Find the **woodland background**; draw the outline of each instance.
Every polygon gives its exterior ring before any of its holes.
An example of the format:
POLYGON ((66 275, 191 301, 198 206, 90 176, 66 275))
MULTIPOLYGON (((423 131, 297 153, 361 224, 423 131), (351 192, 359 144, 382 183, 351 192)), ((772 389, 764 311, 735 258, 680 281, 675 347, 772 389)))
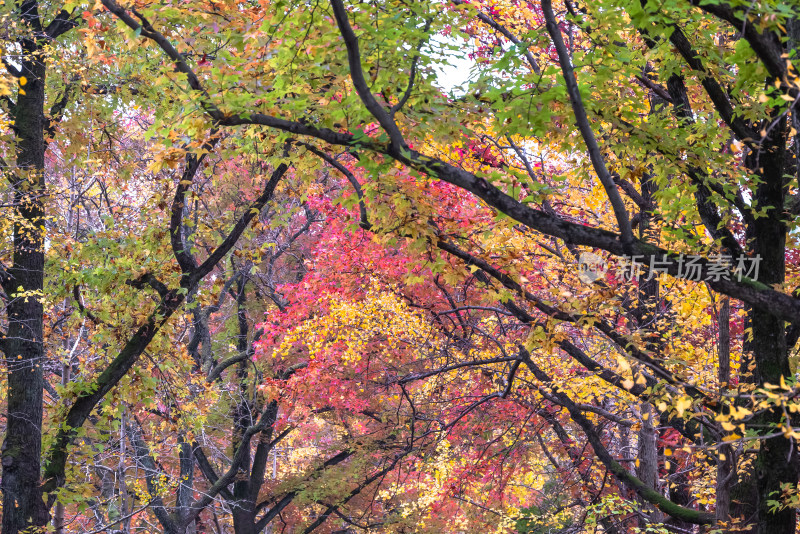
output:
POLYGON ((2 409, 2 533, 579 533, 795 532, 799 504, 797 342, 800 335, 798 56, 800 5, 786 0, 420 0, 66 0, 7 0, 0 4, 0 173, 0 330, 2 409), (579 258, 588 252, 613 266, 622 257, 642 257, 642 277, 630 281, 613 268, 599 277, 580 276, 579 258), (735 272, 738 260, 759 260, 759 275, 735 272), (686 275, 684 257, 697 256, 702 279, 686 275), (458 70, 459 87, 446 78, 458 70))

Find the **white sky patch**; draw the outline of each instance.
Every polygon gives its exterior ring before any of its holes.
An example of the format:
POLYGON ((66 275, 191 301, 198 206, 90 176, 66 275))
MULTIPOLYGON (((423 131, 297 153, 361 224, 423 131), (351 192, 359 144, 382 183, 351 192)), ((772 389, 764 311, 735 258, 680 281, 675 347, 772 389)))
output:
POLYGON ((473 48, 471 44, 465 40, 448 36, 438 35, 431 39, 431 57, 439 60, 434 66, 436 74, 435 84, 447 93, 457 97, 465 93, 469 84, 477 78, 476 62, 468 57, 473 48))

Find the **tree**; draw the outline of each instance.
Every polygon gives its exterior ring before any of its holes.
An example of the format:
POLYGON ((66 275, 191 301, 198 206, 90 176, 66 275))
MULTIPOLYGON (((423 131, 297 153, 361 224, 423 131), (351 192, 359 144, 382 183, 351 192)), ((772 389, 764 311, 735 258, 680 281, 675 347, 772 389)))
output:
MULTIPOLYGON (((393 3, 347 5, 339 0, 285 7, 278 3, 257 15, 242 5, 236 16, 192 36, 192 46, 216 41, 215 35, 248 35, 249 41, 234 45, 225 68, 237 73, 229 85, 204 65, 191 66, 177 43, 185 39, 173 29, 186 23, 186 13, 154 9, 140 13, 108 0, 102 4, 139 36, 156 44, 184 77, 194 103, 215 127, 253 126, 314 140, 318 151, 344 146, 385 185, 396 163, 420 175, 419 184, 441 181, 460 187, 546 243, 556 257, 589 249, 611 256, 637 258, 675 279, 669 291, 685 295, 692 287, 680 253, 698 255, 699 275, 714 294, 740 300, 748 311, 741 380, 754 383, 756 395, 793 384, 790 351, 796 342, 800 305, 790 290, 794 276, 787 276, 787 253, 793 250, 794 181, 797 175, 794 107, 799 88, 791 63, 795 53, 797 14, 788 4, 760 4, 755 10, 732 3, 674 3, 604 2, 585 5, 519 2, 486 6, 455 1, 453 6, 393 3), (483 48, 477 80, 466 97, 447 98, 434 88, 430 69, 437 50, 429 36, 445 29, 455 36, 467 34, 502 45, 483 48), (591 213, 573 215, 566 209, 577 186, 538 174, 525 157, 546 144, 557 147, 578 178, 604 196, 591 213), (462 137, 492 136, 516 164, 471 171, 436 150, 430 139, 442 146, 462 137), (712 257, 724 252, 736 261, 760 260, 758 277, 726 267, 722 277, 712 257), (346 58, 349 78, 336 77, 346 58), (276 41, 271 36, 280 29, 286 37, 276 41), (295 52, 304 46, 310 62, 295 52), (748 358, 754 365, 752 376, 746 374, 748 358), (291 83, 302 72, 303 83, 291 83)), ((774 501, 797 483, 793 412, 783 412, 782 395, 744 407, 746 388, 710 401, 708 386, 668 360, 666 340, 679 332, 665 327, 663 284, 640 284, 632 296, 615 283, 595 285, 631 320, 587 312, 575 302, 546 299, 477 251, 463 250, 454 236, 424 224, 409 224, 411 237, 449 252, 506 289, 497 298, 540 339, 550 339, 565 353, 616 386, 654 404, 662 421, 680 429, 687 443, 702 444, 740 438, 726 429, 731 414, 747 408, 743 428, 756 445, 753 470, 741 472, 737 501, 751 504, 754 516, 740 510, 755 532, 794 532, 795 512, 789 505, 774 501), (588 358, 578 346, 547 328, 546 318, 587 326, 630 359, 636 368, 632 379, 588 358), (668 384, 669 405, 655 395, 659 382, 668 384)), ((517 357, 586 436, 599 460, 620 482, 679 523, 713 523, 711 515, 670 500, 628 471, 612 457, 600 434, 578 405, 522 346, 517 357)))
POLYGON ((99 450, 107 444, 121 446, 118 463, 143 470, 139 497, 117 497, 103 474, 91 507, 98 530, 145 518, 131 503, 149 506, 164 531, 189 532, 219 508, 240 532, 254 532, 273 521, 304 528, 412 530, 573 528, 599 523, 608 533, 650 528, 795 532, 798 479, 795 346, 800 336, 794 220, 798 210, 797 74, 794 66, 799 28, 797 8, 788 3, 602 2, 365 2, 123 4, 103 0, 97 5, 44 6, 32 1, 8 7, 3 110, 9 132, 6 174, 3 283, 6 323, 1 342, 9 375, 3 466, 3 533, 45 526, 57 499, 56 529, 79 488, 81 458, 90 458, 97 473, 118 457, 99 450), (311 458, 291 457, 298 477, 267 482, 265 461, 279 442, 316 436, 311 458), (466 48, 475 64, 468 88, 448 94, 438 87, 437 67, 466 48), (284 253, 301 241, 306 248, 294 262, 284 253), (157 452, 167 447, 178 452, 159 466, 157 452), (314 229, 315 209, 326 215, 325 225, 314 229), (297 278, 274 276, 280 264, 297 278), (270 238, 282 224, 287 236, 270 238), (98 128, 81 131, 87 118, 98 128))
MULTIPOLYGON (((122 381, 169 318, 231 249, 256 215, 268 203, 289 165, 285 162, 276 163, 254 197, 223 234, 223 240, 199 257, 184 246, 185 228, 182 219, 184 198, 207 154, 220 141, 215 132, 201 132, 172 151, 160 154, 161 165, 183 159, 184 163, 170 208, 162 212, 161 231, 148 227, 144 234, 158 242, 161 250, 170 242, 179 269, 170 269, 173 282, 170 287, 144 265, 124 262, 113 264, 132 242, 113 229, 115 208, 119 208, 122 222, 138 222, 128 207, 113 206, 104 190, 110 214, 98 225, 103 231, 77 224, 78 231, 88 231, 91 245, 86 248, 100 253, 89 276, 83 271, 76 279, 62 278, 61 283, 72 283, 77 308, 98 326, 105 321, 84 308, 80 285, 86 282, 107 292, 118 282, 125 282, 131 290, 139 290, 140 309, 106 330, 114 331, 113 340, 103 345, 103 353, 93 374, 68 385, 70 394, 57 400, 68 405, 59 415, 42 450, 46 361, 44 288, 48 237, 48 196, 47 175, 52 177, 50 164, 110 164, 123 175, 144 169, 135 165, 120 170, 126 157, 110 153, 108 159, 74 158, 81 151, 81 135, 71 135, 54 157, 52 144, 63 125, 69 132, 70 120, 85 118, 85 109, 71 110, 79 96, 100 100, 88 112, 110 111, 100 131, 113 143, 115 126, 132 127, 111 104, 124 105, 105 96, 124 91, 107 79, 127 72, 108 72, 108 57, 101 56, 90 72, 104 78, 101 83, 85 79, 87 68, 72 70, 71 54, 81 43, 65 40, 81 18, 72 10, 57 11, 48 25, 43 22, 48 16, 35 1, 7 7, 5 21, 9 31, 8 48, 18 54, 3 59, 7 71, 17 87, 4 96, 3 109, 11 135, 6 156, 16 163, 4 163, 4 174, 11 187, 5 209, 11 212, 7 235, 12 244, 9 264, 0 266, 8 326, 0 339, 8 367, 7 420, 3 453, 3 532, 13 533, 47 525, 59 489, 64 486, 70 447, 105 396, 122 381), (66 65, 61 79, 48 86, 48 69, 66 65), (142 295, 154 290, 156 299, 141 306, 142 295)), ((131 295, 123 290, 117 311, 129 304, 131 295)), ((88 16, 90 27, 99 31, 108 30, 88 16)), ((90 134, 82 138, 90 145, 99 141, 90 134)), ((82 327, 74 344, 86 338, 82 327)), ((68 177, 58 173, 55 183, 68 177)), ((277 159, 284 153, 278 148, 277 159)))

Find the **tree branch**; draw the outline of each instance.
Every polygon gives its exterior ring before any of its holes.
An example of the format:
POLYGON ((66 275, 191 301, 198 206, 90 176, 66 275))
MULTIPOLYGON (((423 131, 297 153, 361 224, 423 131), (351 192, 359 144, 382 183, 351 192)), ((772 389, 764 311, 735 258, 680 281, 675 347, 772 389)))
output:
POLYGON ((760 137, 760 134, 749 126, 742 118, 737 116, 729 99, 724 90, 706 69, 698 53, 693 48, 681 29, 676 25, 672 25, 673 30, 669 39, 690 67, 699 73, 701 83, 723 121, 729 126, 737 138, 752 147, 760 137))
POLYGON ((326 510, 312 523, 303 531, 303 534, 310 534, 325 522, 332 513, 346 504, 372 483, 389 473, 403 457, 410 453, 410 451, 406 451, 401 454, 398 454, 387 466, 368 478, 351 491, 345 496, 339 500, 337 504, 328 506, 326 510))
MULTIPOLYGON (((288 493, 276 504, 259 519, 256 521, 255 532, 261 532, 271 520, 275 517, 287 506, 291 503, 294 498, 298 495, 300 490, 296 490, 288 493)), ((324 462, 321 466, 317 467, 307 478, 309 479, 319 475, 323 472, 325 468, 336 465, 344 461, 354 454, 352 451, 342 451, 324 462)))
POLYGON ((45 32, 50 38, 55 39, 72 29, 78 26, 80 20, 80 16, 73 17, 73 15, 77 10, 68 11, 64 9, 62 9, 45 29, 45 32))
POLYGON ((368 230, 372 227, 369 221, 362 188, 359 182, 350 170, 330 156, 312 145, 304 142, 297 142, 298 145, 302 146, 323 160, 344 175, 353 188, 357 196, 360 216, 359 226, 364 229, 368 230))
MULTIPOLYGON (((745 18, 738 17, 732 7, 725 2, 710 2, 702 0, 688 0, 691 4, 708 13, 728 23, 742 35, 759 57, 771 76, 785 83, 787 63, 781 56, 783 52, 779 37, 773 32, 762 33, 759 29, 759 25, 755 21, 751 22, 745 18)), ((795 92, 798 90, 793 88, 795 92)))
POLYGON ((713 524, 714 520, 713 515, 683 507, 672 502, 637 478, 630 473, 612 457, 603 444, 596 430, 589 420, 585 417, 577 405, 553 383, 549 376, 537 366, 526 349, 520 346, 520 354, 523 360, 534 375, 544 386, 551 389, 553 397, 569 412, 571 419, 581 427, 596 455, 610 472, 621 482, 634 490, 643 499, 657 506, 660 510, 674 518, 694 524, 713 524))
MULTIPOLYGON (((199 468, 201 472, 212 485, 216 484, 219 479, 219 477, 211 464, 201 446, 196 442, 192 444, 195 457, 199 468)), ((225 487, 219 489, 219 494, 223 496, 225 499, 230 501, 234 500, 233 494, 225 487)))
POLYGON ((346 46, 351 78, 355 89, 365 106, 387 133, 395 150, 400 150, 407 147, 402 135, 397 125, 394 121, 390 113, 379 104, 372 93, 364 77, 357 37, 351 26, 342 0, 330 0, 334 16, 346 46))
MULTIPOLYGON (((261 195, 250 205, 245 213, 238 219, 230 233, 223 241, 209 256, 203 263, 189 274, 186 284, 194 286, 211 271, 216 264, 227 254, 253 219, 272 198, 277 184, 287 171, 289 167, 286 163, 281 163, 273 172, 269 180, 265 185, 261 195)), ((284 156, 288 155, 288 143, 284 151, 284 156)))
POLYGON ((542 0, 542 8, 546 23, 546 27, 555 47, 576 121, 587 148, 591 162, 611 204, 620 230, 623 242, 634 241, 632 229, 624 203, 607 168, 588 119, 576 80, 570 57, 554 15, 551 0, 542 0))
MULTIPOLYGON (((423 46, 427 39, 423 39, 417 46, 415 55, 412 60, 408 83, 405 92, 399 100, 389 111, 389 114, 392 118, 406 104, 412 93, 417 72, 417 68, 420 57, 420 53, 423 46)), ((423 32, 427 35, 430 28, 433 18, 427 18, 423 32)))
MULTIPOLYGON (((541 74, 541 70, 537 62, 526 45, 506 28, 487 15, 479 11, 477 13, 477 18, 490 27, 508 39, 509 41, 518 46, 525 46, 525 57, 531 67, 532 71, 537 75, 541 74)), ((462 5, 473 5, 465 0, 453 0, 453 4, 461 6, 462 5)))
POLYGON ((128 285, 137 289, 142 289, 146 284, 156 291, 162 299, 166 299, 168 295, 169 291, 166 285, 159 280, 156 276, 149 272, 142 275, 138 278, 134 280, 129 280, 126 282, 128 285))
POLYGON ((276 185, 288 168, 287 164, 281 164, 273 173, 262 194, 249 208, 247 212, 238 220, 230 234, 202 265, 193 270, 189 276, 181 277, 181 288, 166 290, 166 286, 147 276, 140 277, 140 283, 149 283, 159 292, 161 299, 155 310, 127 341, 117 355, 86 390, 79 394, 69 409, 43 461, 44 466, 42 491, 50 494, 49 504, 55 501, 55 490, 64 484, 66 463, 69 455, 68 447, 77 434, 78 430, 84 423, 96 406, 118 383, 129 371, 161 328, 182 304, 186 297, 197 285, 231 249, 251 220, 271 198, 276 185))
POLYGON ((179 532, 178 527, 167 510, 162 498, 158 494, 159 490, 157 479, 162 472, 158 469, 152 456, 148 445, 143 438, 140 423, 134 418, 126 418, 126 423, 127 435, 134 449, 136 462, 145 472, 145 480, 148 491, 152 497, 150 504, 154 514, 166 532, 176 534, 179 532))
POLYGON ((187 248, 183 233, 183 212, 185 196, 192 184, 198 170, 206 155, 220 140, 216 130, 211 130, 210 139, 205 141, 201 147, 201 151, 199 155, 191 152, 187 154, 184 170, 175 191, 171 208, 170 227, 169 229, 173 253, 185 277, 196 269, 196 260, 187 248))
MULTIPOLYGON (((326 128, 317 128, 308 124, 291 121, 260 113, 242 114, 226 114, 211 102, 197 77, 171 45, 159 34, 150 29, 140 35, 154 40, 175 63, 179 71, 186 74, 191 88, 203 96, 203 108, 218 125, 234 126, 244 124, 261 125, 298 135, 314 137, 331 144, 353 148, 360 147, 392 158, 408 167, 466 190, 484 201, 490 206, 532 229, 574 245, 583 245, 607 251, 616 256, 638 256, 663 258, 666 263, 666 273, 678 278, 681 263, 677 255, 659 247, 637 240, 630 241, 612 232, 562 220, 552 215, 519 202, 482 178, 472 173, 411 149, 397 150, 392 146, 326 128)), ((742 277, 741 281, 721 278, 707 282, 714 290, 747 303, 758 309, 792 322, 800 321, 800 301, 757 281, 742 277)), ((132 29, 142 27, 112 0, 102 0, 103 4, 116 14, 132 29)), ((710 261, 702 259, 697 263, 701 268, 701 276, 707 272, 710 261)))

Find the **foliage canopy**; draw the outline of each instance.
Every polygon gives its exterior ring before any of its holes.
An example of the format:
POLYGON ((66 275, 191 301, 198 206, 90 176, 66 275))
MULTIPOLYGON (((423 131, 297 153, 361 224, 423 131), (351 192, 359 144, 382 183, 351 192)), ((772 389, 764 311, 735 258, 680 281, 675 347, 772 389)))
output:
POLYGON ((800 334, 800 278, 796 221, 800 208, 798 51, 800 7, 786 1, 602 0, 588 3, 514 0, 388 1, 149 0, 48 3, 26 0, 0 6, 4 70, 0 78, 0 163, 3 175, 0 263, 5 420, 2 456, 2 532, 237 532, 717 532, 794 533, 799 504, 797 345, 800 334), (469 58, 469 81, 454 87, 445 78, 469 58))

